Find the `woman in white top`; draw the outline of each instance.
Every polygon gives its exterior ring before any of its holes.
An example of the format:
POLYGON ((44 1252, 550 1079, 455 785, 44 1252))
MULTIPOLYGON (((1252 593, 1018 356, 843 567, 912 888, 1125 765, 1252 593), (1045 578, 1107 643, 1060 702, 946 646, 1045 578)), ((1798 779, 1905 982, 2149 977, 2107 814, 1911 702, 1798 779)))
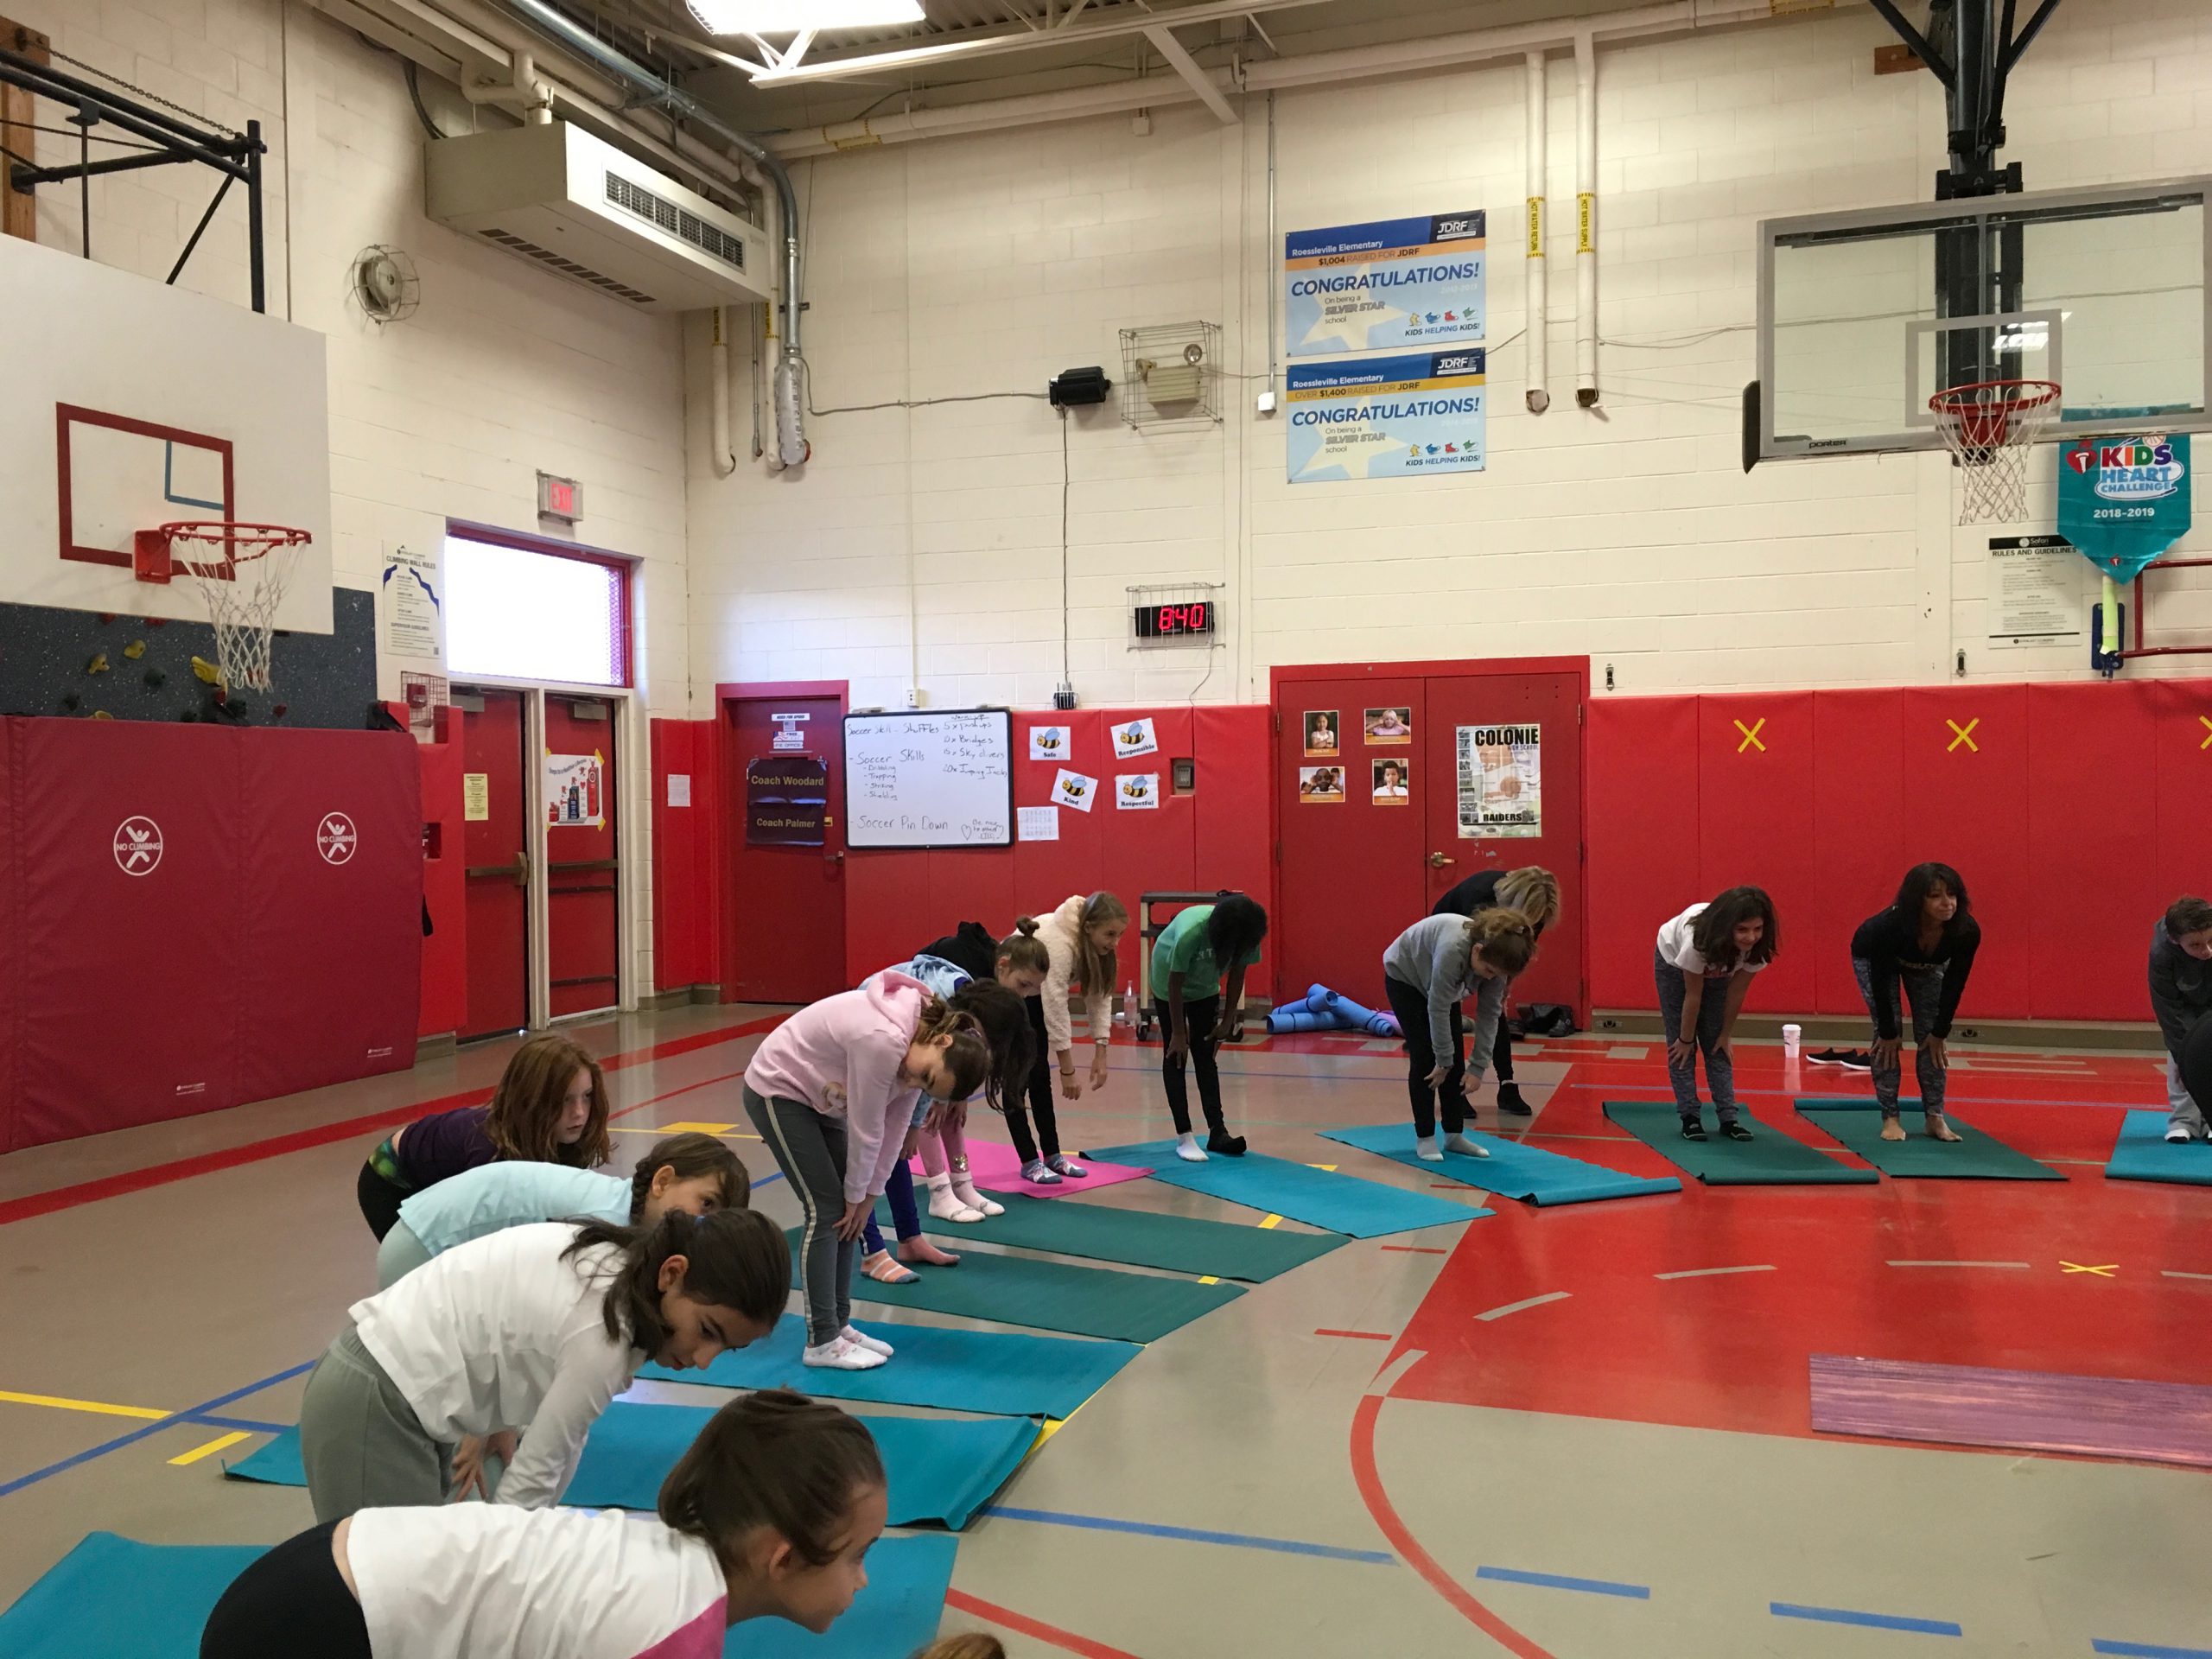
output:
POLYGON ((1074 1064, 1071 995, 1074 984, 1080 982, 1093 1052, 1088 1085, 1094 1093, 1107 1086, 1111 1007, 1119 943, 1128 927, 1128 912, 1110 891, 1071 896, 1038 924, 1036 935, 1046 945, 1049 964, 1044 985, 1027 1002, 1038 1048, 1028 1083, 1029 1114, 1035 1117, 1035 1140, 1019 1098, 1009 1096, 1004 1106, 1010 1137, 1022 1162, 1024 1179, 1042 1185, 1086 1174, 1083 1166, 1061 1154, 1049 1066, 1057 1065, 1060 1094, 1072 1103, 1084 1092, 1074 1064))
POLYGON ((526 1510, 492 1503, 368 1510, 302 1533, 251 1563, 219 1599, 201 1635, 200 1659, 257 1659, 294 1654, 334 1659, 721 1659, 727 1629, 747 1619, 779 1617, 817 1634, 827 1631, 868 1583, 863 1558, 886 1522, 886 1471, 866 1427, 836 1408, 779 1389, 734 1400, 715 1414, 662 1484, 656 1516, 579 1510, 526 1510))
POLYGON ((1709 903, 1695 904, 1659 929, 1655 952, 1655 980, 1667 1043, 1667 1062, 1685 1140, 1707 1141, 1696 1084, 1696 1055, 1701 1049, 1721 1134, 1732 1141, 1749 1141, 1752 1134, 1740 1121, 1732 1086, 1732 1033, 1752 976, 1764 970, 1778 951, 1778 925, 1772 901, 1764 889, 1747 886, 1727 889, 1709 903))
POLYGON ((479 1238, 450 1249, 350 1310, 352 1323, 332 1344, 308 1381, 301 1414, 301 1454, 317 1520, 335 1521, 363 1508, 442 1503, 454 1485, 454 1452, 466 1440, 520 1429, 523 1439, 496 1492, 499 1504, 538 1509, 556 1503, 572 1477, 591 1425, 648 1359, 677 1369, 706 1367, 718 1353, 766 1337, 783 1312, 790 1288, 790 1253, 780 1230, 758 1211, 732 1209, 698 1217, 671 1211, 650 1231, 603 1223, 526 1224, 479 1238))

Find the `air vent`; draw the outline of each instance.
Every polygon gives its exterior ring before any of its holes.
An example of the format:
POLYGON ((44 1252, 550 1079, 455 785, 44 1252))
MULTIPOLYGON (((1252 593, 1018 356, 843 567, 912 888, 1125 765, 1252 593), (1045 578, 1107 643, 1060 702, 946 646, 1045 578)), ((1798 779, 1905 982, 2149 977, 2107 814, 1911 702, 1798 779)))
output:
POLYGON ((512 233, 487 226, 478 232, 486 239, 544 264, 555 270, 636 304, 647 305, 657 303, 652 296, 512 233))
POLYGON ((605 175, 605 193, 607 200, 643 219, 741 272, 746 269, 744 243, 677 205, 610 171, 605 175))

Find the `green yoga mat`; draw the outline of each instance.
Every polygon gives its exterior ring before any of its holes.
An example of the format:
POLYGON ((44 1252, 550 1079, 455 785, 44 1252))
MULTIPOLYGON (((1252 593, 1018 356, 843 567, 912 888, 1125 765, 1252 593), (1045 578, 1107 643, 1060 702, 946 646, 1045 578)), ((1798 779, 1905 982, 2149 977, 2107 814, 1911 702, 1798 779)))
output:
POLYGON ((1681 1117, 1672 1102, 1606 1102, 1604 1114, 1679 1167, 1710 1185, 1874 1184, 1880 1179, 1873 1170, 1853 1167, 1770 1128, 1755 1124, 1752 1141, 1739 1143, 1720 1136, 1716 1128, 1707 1128, 1713 1138, 1703 1143, 1682 1140, 1680 1132, 1681 1117))
MULTIPOLYGON (((1028 1327, 1140 1343, 1154 1340, 1244 1294, 1242 1287, 1117 1271, 970 1249, 955 1269, 927 1269, 912 1285, 886 1286, 856 1272, 850 1289, 854 1300, 1028 1327)), ((800 1287, 797 1254, 801 1229, 788 1233, 794 1254, 793 1287, 800 1287)))
POLYGON ((974 1224, 955 1224, 924 1214, 925 1230, 956 1240, 969 1240, 1188 1274, 1262 1283, 1346 1243, 1344 1236, 1332 1233, 1297 1233, 1128 1209, 1084 1199, 1046 1199, 1006 1193, 995 1195, 1006 1213, 974 1224))
POLYGON ((1796 1106, 1800 1115, 1887 1175, 1898 1179, 1928 1178, 2065 1180, 2063 1173, 2030 1158, 1947 1112, 1946 1120, 1961 1138, 1956 1144, 1932 1140, 1921 1127, 1923 1111, 1917 1098, 1899 1101, 1909 1134, 1904 1141, 1883 1141, 1879 1106, 1872 1099, 1799 1097, 1796 1106))
POLYGON ((1217 1155, 1197 1164, 1179 1159, 1173 1139, 1090 1151, 1094 1160, 1152 1167, 1154 1179, 1351 1237, 1367 1238, 1426 1227, 1461 1223, 1494 1214, 1487 1209, 1258 1154, 1233 1157, 1217 1155))
MULTIPOLYGON (((0 1655, 17 1659, 197 1659, 206 1618, 232 1580, 266 1549, 261 1545, 153 1545, 99 1531, 87 1536, 0 1616, 0 1655)), ((958 1540, 945 1535, 884 1535, 868 1553, 868 1585, 826 1635, 818 1637, 774 1618, 747 1621, 728 1630, 722 1646, 723 1659, 876 1659, 913 1652, 936 1637, 955 1565, 958 1540)))
MULTIPOLYGON (((958 1531, 1013 1473, 1035 1443, 1038 1428, 1028 1418, 995 1417, 974 1420, 925 1417, 861 1416, 876 1440, 889 1480, 887 1522, 893 1526, 938 1522, 958 1531)), ((597 1420, 561 1503, 570 1506, 652 1510, 663 1480, 715 1414, 715 1408, 616 1401, 597 1420)), ((306 1485, 296 1427, 276 1436, 246 1458, 225 1466, 226 1478, 274 1485, 306 1485)))

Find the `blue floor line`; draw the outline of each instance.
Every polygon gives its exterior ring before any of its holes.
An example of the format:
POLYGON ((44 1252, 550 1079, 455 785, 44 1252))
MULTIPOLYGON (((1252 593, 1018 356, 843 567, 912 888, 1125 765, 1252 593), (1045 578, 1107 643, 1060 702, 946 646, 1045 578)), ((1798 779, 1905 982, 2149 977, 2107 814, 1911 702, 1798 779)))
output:
POLYGON ((2099 1655, 2112 1656, 2115 1659, 2212 1659, 2212 1649, 2179 1647, 2098 1638, 2092 1641, 2093 1650, 2099 1655))
POLYGON ((1887 1615, 1773 1602, 1769 1610, 1774 1617, 1956 1637, 1963 1637, 1962 1628, 1955 1622, 1887 1615))
POLYGON ((202 1413, 194 1413, 184 1415, 178 1420, 200 1425, 256 1433, 282 1433, 296 1426, 202 1413))
POLYGON ((1477 1570, 1476 1578, 1630 1599, 1650 1599, 1651 1592, 1649 1587, 1613 1581, 1566 1576, 1481 1565, 1477 1570))
POLYGON ((1388 1552, 1355 1549, 1302 1541, 1052 1511, 994 1505, 979 1512, 982 1515, 1004 1519, 1072 1527, 1084 1529, 1125 1533, 1185 1541, 1212 1543, 1326 1559, 1395 1566, 1397 1557, 1388 1552))
POLYGON ((316 1362, 312 1360, 294 1366, 120 1436, 0 1485, 1 1497, 173 1427, 181 1421, 192 1421, 229 1403, 262 1391, 309 1370, 316 1362))

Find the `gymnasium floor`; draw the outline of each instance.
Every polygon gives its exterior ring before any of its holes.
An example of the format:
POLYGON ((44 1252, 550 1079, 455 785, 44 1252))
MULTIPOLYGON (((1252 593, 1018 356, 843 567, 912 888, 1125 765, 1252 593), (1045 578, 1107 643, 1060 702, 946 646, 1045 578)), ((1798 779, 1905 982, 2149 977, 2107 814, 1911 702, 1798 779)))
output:
MULTIPOLYGON (((2212 1486, 2202 1470, 1813 1437, 1808 1427, 1806 1356, 1829 1353, 2201 1382, 2212 1305, 2212 1192, 2101 1178, 2121 1106, 2163 1103, 2152 1060, 1955 1049, 1954 1109, 2070 1178, 2059 1184, 1885 1180, 1878 1185, 1709 1189, 1539 1211, 1502 1198, 1475 1223, 1351 1243, 1152 1345, 1038 1451, 963 1541, 945 1628, 995 1627, 1021 1653, 1166 1659, 1226 1655, 1869 1656, 1915 1653, 2187 1656, 2212 1652, 2212 1486)), ((505 1058, 502 1044, 378 1080, 0 1159, 0 1605, 95 1529, 156 1541, 273 1541, 308 1522, 304 1492, 224 1481, 220 1465, 296 1418, 302 1373, 372 1280, 372 1245, 352 1196, 355 1168, 385 1126, 335 1127, 490 1084, 505 1058)), ((1258 1149, 1419 1189, 1430 1177, 1311 1135, 1403 1114, 1401 1063, 1358 1039, 1294 1039, 1225 1055, 1230 1116, 1258 1149)), ((742 1122, 735 1091, 763 1010, 734 1007, 607 1022, 580 1033, 608 1057, 624 1151, 665 1124, 742 1122)), ((1601 1116, 1601 1099, 1666 1096, 1656 1043, 1585 1038, 1531 1049, 1521 1075, 1539 1114, 1506 1131, 1635 1174, 1673 1172, 1601 1116)), ((1154 1138, 1168 1131, 1154 1052, 1117 1047, 1110 1088, 1062 1114, 1070 1147, 1154 1138)), ((1793 1093, 1865 1093, 1866 1083, 1747 1044, 1738 1064, 1745 1102, 1775 1132, 1821 1141, 1788 1110, 1793 1093)), ((1245 1221, 1253 1212, 1141 1181, 1087 1201, 1245 1221)), ((780 1183, 758 1198, 779 1220, 797 1213, 780 1183)), ((773 1168, 757 1141, 736 1141, 756 1177, 773 1168)), ((647 1385, 656 1395, 714 1400, 716 1391, 647 1385)))

